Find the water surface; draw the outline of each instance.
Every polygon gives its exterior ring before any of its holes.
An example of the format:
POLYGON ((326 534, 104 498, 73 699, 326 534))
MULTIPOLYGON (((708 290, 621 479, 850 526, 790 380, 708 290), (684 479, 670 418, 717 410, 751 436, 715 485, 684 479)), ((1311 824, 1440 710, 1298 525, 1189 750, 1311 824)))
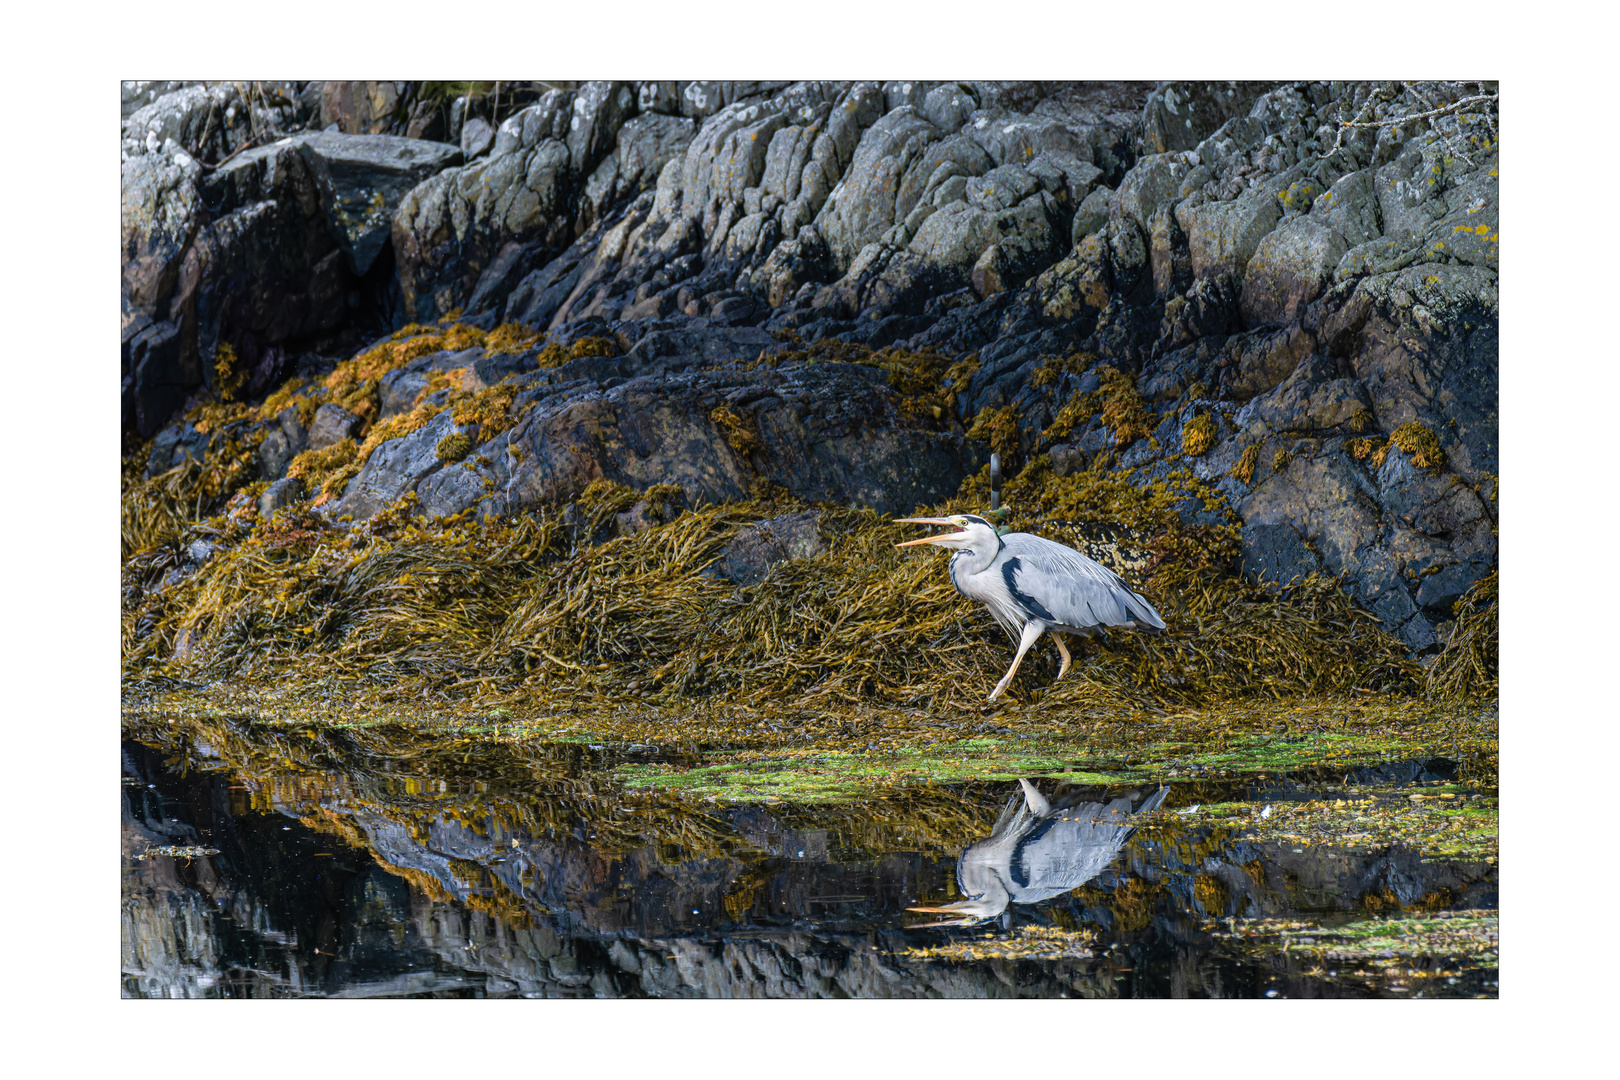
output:
MULTIPOLYGON (((821 806, 707 804, 696 810, 628 797, 600 778, 601 755, 564 747, 543 782, 519 770, 394 760, 243 776, 202 745, 150 739, 123 744, 122 994, 129 997, 1385 997, 1496 996, 1495 863, 1427 858, 1398 844, 1369 848, 1254 840, 1238 828, 1189 813, 1192 804, 1246 800, 1269 805, 1332 794, 1286 778, 1170 787, 1161 810, 1099 839, 1095 807, 1140 807, 1157 789, 1037 783, 1053 814, 1016 836, 1006 831, 1025 800, 1017 783, 960 784, 881 804, 821 806), (999 911, 957 926, 958 916, 907 911, 962 901, 959 860, 1015 882, 999 911), (1088 823, 1058 825, 1065 812, 1088 823)), ((1399 763, 1342 782, 1395 799, 1452 783, 1444 762, 1399 763)))

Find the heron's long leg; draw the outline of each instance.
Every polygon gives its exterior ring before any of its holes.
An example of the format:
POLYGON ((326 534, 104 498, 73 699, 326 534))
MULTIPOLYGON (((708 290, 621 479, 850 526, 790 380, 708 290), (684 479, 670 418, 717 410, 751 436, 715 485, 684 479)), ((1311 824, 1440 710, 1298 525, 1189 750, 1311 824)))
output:
POLYGON ((1069 669, 1071 662, 1071 656, 1066 646, 1064 635, 1057 631, 1050 631, 1061 656, 1060 670, 1056 679, 1061 679, 1069 669))
POLYGON ((1027 652, 1033 645, 1045 628, 1043 624, 1031 620, 1023 628, 1019 646, 1011 666, 1006 674, 995 687, 988 700, 993 700, 1001 694, 1010 683, 1027 652))

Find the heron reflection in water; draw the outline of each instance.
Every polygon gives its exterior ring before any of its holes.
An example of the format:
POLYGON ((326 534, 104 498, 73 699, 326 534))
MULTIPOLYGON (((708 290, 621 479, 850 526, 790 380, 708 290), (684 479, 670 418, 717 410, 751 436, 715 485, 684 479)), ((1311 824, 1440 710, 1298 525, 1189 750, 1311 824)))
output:
MULTIPOLYGON (((940 905, 911 907, 908 911, 949 915, 953 918, 921 926, 967 926, 1000 916, 1011 903, 1030 904, 1057 897, 1089 882, 1109 867, 1133 831, 1130 796, 1118 798, 1108 803, 1092 802, 1055 809, 1027 780, 1021 779, 1022 795, 1014 795, 997 820, 990 837, 969 847, 957 861, 957 883, 965 899, 940 905)), ((1136 809, 1138 814, 1158 809, 1170 791, 1162 786, 1136 809)))

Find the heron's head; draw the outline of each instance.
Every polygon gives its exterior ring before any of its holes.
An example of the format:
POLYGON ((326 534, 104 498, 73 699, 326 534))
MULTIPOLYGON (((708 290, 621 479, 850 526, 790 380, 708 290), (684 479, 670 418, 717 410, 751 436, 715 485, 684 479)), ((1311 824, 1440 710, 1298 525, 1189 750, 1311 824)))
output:
POLYGON ((972 926, 995 918, 1008 908, 1009 899, 1004 890, 995 895, 962 900, 931 906, 915 906, 905 909, 910 912, 946 915, 951 917, 935 922, 916 925, 913 929, 941 926, 972 926))
POLYGON ((902 547, 931 544, 954 550, 989 547, 993 551, 997 541, 997 532, 995 526, 984 518, 969 513, 940 518, 920 518, 896 519, 896 523, 910 523, 936 525, 946 527, 946 532, 900 543, 895 546, 902 547))

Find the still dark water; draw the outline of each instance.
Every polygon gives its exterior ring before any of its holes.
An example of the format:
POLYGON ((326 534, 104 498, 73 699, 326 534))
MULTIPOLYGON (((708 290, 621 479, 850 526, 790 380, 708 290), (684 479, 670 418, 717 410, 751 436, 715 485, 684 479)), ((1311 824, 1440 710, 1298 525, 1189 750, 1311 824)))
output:
MULTIPOLYGON (((543 812, 490 816, 437 810, 414 795, 446 788, 431 776, 406 777, 387 800, 345 783, 289 776, 272 791, 194 753, 181 756, 133 740, 123 743, 122 994, 138 998, 271 997, 1495 997, 1496 957, 1448 955, 1444 946, 1352 952, 1290 947, 1240 928, 1291 926, 1297 942, 1316 943, 1310 927, 1366 927, 1371 895, 1409 906, 1427 897, 1427 914, 1495 913, 1497 880, 1494 864, 1424 860, 1397 847, 1370 852, 1257 843, 1216 828, 1134 832, 1107 815, 1152 797, 1152 791, 1077 789, 1053 797, 1051 819, 996 817, 1017 784, 962 789, 970 831, 959 844, 978 874, 1002 880, 1012 893, 972 925, 931 925, 954 917, 905 910, 961 899, 955 852, 907 850, 903 824, 878 845, 850 841, 847 813, 818 827, 815 808, 731 807, 712 811, 728 842, 698 853, 671 841, 603 847, 584 818, 571 830, 543 812), (157 847, 195 850, 140 858, 157 847)), ((1265 797, 1300 797, 1281 783, 1265 797)))

